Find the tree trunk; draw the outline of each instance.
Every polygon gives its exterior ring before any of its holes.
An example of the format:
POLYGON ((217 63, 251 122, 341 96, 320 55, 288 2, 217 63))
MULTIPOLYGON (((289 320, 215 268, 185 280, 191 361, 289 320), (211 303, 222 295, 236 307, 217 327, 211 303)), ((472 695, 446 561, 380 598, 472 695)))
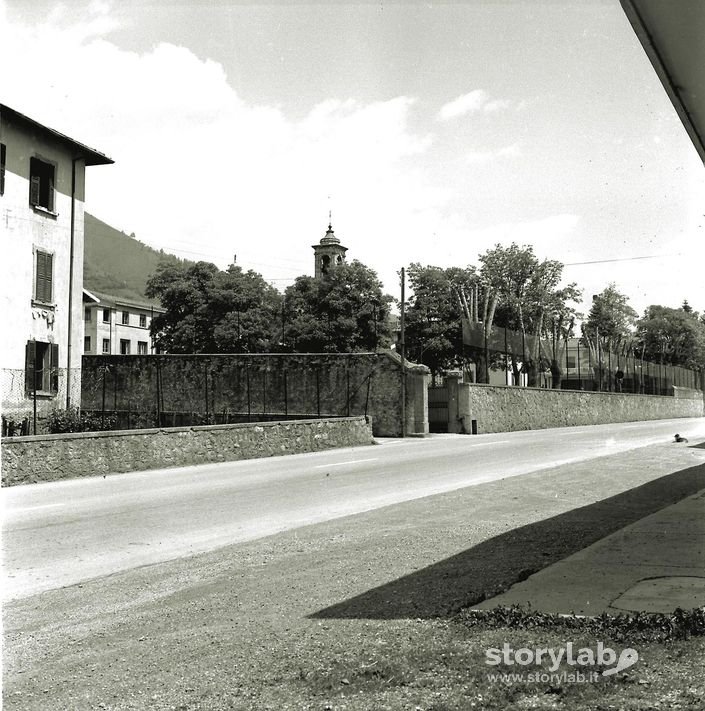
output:
POLYGON ((563 371, 560 364, 560 360, 552 359, 550 368, 552 379, 552 389, 561 389, 562 383, 563 371))
POLYGON ((539 387, 539 370, 537 361, 532 358, 529 358, 526 363, 527 377, 527 387, 539 387))

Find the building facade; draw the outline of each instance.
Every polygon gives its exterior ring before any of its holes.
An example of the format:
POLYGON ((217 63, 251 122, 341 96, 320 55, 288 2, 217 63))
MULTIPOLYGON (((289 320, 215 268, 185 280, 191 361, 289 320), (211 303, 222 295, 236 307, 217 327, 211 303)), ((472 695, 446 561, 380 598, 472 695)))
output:
POLYGON ((80 373, 83 335, 82 304, 85 174, 85 167, 112 164, 108 157, 0 103, 0 222, 2 226, 3 246, 1 281, 3 349, 0 361, 3 417, 5 421, 29 421, 57 407, 68 407, 80 404, 80 373))
POLYGON ((154 346, 150 329, 154 316, 159 313, 165 313, 163 309, 148 303, 138 302, 90 291, 83 289, 83 325, 83 354, 88 355, 148 355, 158 352, 154 346))

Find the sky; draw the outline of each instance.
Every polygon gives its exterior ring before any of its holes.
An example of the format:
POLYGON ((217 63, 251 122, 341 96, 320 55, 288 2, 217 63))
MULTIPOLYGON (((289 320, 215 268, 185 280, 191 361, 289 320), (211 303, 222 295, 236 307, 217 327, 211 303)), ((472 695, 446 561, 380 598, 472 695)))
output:
POLYGON ((254 269, 282 290, 300 274, 313 274, 313 246, 326 232, 330 210, 335 234, 348 249, 348 259, 359 259, 377 272, 387 292, 399 296, 399 269, 414 262, 445 267, 477 264, 478 255, 497 244, 532 245, 537 256, 564 262, 564 283, 575 281, 584 291, 586 313, 592 296, 614 281, 640 315, 650 303, 678 307, 686 298, 695 309, 705 311, 705 281, 701 275, 705 248, 705 170, 617 0, 495 0, 491 2, 271 2, 131 0, 56 3, 43 0, 0 0, 0 102, 111 156, 115 165, 88 168, 86 210, 147 244, 190 259, 254 269))

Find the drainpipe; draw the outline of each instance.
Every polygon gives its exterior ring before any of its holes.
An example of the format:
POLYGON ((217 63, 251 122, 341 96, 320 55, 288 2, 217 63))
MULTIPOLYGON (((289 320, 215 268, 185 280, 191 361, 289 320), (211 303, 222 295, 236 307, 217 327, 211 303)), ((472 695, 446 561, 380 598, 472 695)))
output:
POLYGON ((72 343, 72 332, 73 318, 72 314, 73 302, 73 283, 74 261, 75 231, 75 220, 76 162, 79 158, 72 158, 71 193, 70 232, 70 253, 69 276, 68 313, 67 365, 66 380, 66 408, 69 409, 71 405, 71 369, 72 343))

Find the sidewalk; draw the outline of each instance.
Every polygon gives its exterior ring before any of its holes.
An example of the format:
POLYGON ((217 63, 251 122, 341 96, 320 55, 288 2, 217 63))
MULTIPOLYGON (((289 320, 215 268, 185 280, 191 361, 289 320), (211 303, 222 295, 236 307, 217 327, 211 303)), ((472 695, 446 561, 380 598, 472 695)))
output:
POLYGON ((705 489, 695 494, 635 522, 516 584, 504 593, 477 605, 475 609, 491 609, 500 605, 520 605, 544 612, 585 615, 616 614, 639 611, 669 613, 678 607, 689 609, 705 605, 705 489))

